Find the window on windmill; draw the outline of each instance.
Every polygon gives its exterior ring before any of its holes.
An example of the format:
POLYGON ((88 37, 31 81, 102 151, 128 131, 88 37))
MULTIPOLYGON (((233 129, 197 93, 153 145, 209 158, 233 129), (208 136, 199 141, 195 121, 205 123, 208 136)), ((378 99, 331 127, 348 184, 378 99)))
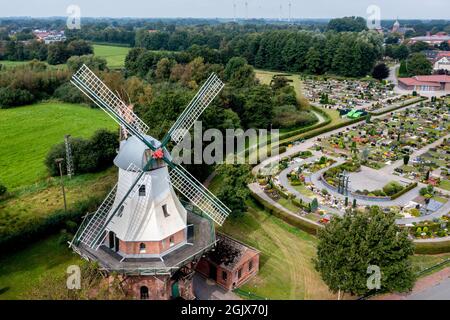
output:
POLYGON ((251 260, 250 259, 249 264, 248 270, 251 271, 253 268, 253 261, 251 260))
POLYGON ((118 218, 119 217, 122 217, 124 209, 124 208, 123 204, 119 209, 117 213, 118 218))
POLYGON ((242 276, 242 268, 238 270, 238 278, 239 280, 242 276))
POLYGON ((149 299, 149 292, 148 287, 144 286, 143 285, 140 289, 140 296, 141 300, 145 300, 149 299))
POLYGON ((170 244, 170 248, 171 247, 175 245, 174 237, 172 235, 169 239, 170 244))
POLYGON ((222 272, 222 278, 225 282, 227 279, 227 272, 223 271, 222 272))
POLYGON ((140 253, 145 253, 146 251, 146 247, 145 243, 140 243, 139 247, 140 251, 140 253))
POLYGON ((167 205, 165 203, 162 207, 163 213, 166 218, 170 216, 170 215, 167 209, 167 205))
POLYGON ((144 197, 146 194, 146 190, 145 185, 141 185, 139 188, 139 195, 140 197, 144 197))

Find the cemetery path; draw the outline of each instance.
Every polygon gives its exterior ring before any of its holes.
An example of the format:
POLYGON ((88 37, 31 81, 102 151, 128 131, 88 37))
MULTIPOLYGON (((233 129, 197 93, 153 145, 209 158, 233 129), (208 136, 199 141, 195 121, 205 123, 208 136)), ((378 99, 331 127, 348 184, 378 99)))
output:
MULTIPOLYGON (((300 165, 314 161, 322 155, 316 155, 316 156, 309 158, 297 163, 293 164, 279 174, 279 181, 281 185, 285 188, 291 193, 301 200, 306 203, 311 203, 312 199, 296 190, 293 186, 289 183, 288 174, 300 166, 300 165)), ((325 205, 319 203, 319 209, 338 215, 342 216, 343 212, 325 205)), ((339 160, 334 166, 339 165, 343 161, 339 162, 339 160)), ((328 169, 333 166, 327 168, 328 169)))
POLYGON ((390 74, 387 80, 391 82, 397 86, 398 82, 397 77, 397 70, 400 66, 400 64, 397 64, 390 68, 390 74))

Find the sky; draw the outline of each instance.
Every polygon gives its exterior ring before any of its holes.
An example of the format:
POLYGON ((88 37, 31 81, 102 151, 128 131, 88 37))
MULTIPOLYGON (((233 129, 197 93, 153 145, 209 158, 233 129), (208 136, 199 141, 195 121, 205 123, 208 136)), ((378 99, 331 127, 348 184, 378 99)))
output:
POLYGON ((289 3, 291 3, 291 18, 330 18, 357 15, 368 18, 367 9, 370 5, 377 5, 381 12, 381 19, 391 19, 399 17, 401 19, 450 19, 450 0, 0 0, 0 17, 21 16, 43 17, 56 16, 67 16, 67 8, 71 5, 77 5, 81 10, 81 17, 135 17, 148 18, 159 17, 163 18, 181 17, 204 18, 233 18, 236 14, 236 18, 289 18, 289 3), (248 15, 246 14, 245 3, 248 2, 248 15))

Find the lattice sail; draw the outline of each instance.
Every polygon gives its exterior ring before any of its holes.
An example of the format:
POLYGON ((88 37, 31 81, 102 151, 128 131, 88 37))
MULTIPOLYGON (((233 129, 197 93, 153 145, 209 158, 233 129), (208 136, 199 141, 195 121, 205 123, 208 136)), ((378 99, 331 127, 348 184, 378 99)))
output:
POLYGON ((173 166, 169 173, 171 184, 176 189, 204 213, 219 225, 223 225, 225 220, 232 211, 216 197, 197 180, 187 171, 182 166, 173 166))
POLYGON ((84 64, 72 77, 72 83, 98 106, 102 109, 124 128, 126 130, 135 135, 142 135, 148 132, 149 127, 116 95, 84 64))
POLYGON ((111 211, 116 197, 117 189, 117 183, 115 186, 102 203, 89 221, 85 228, 81 232, 77 240, 81 243, 91 248, 94 248, 97 242, 97 240, 105 230, 106 220, 108 216, 111 211))
POLYGON ((143 180, 146 176, 143 171, 132 163, 126 170, 138 173, 138 178, 134 181, 125 181, 124 183, 131 185, 131 188, 124 194, 118 194, 118 185, 115 186, 102 203, 84 228, 79 234, 77 241, 93 249, 97 249, 106 235, 105 230, 110 222, 118 212, 120 207, 126 205, 127 201, 132 198, 138 189, 139 185, 143 184, 143 180), (116 199, 122 199, 114 206, 116 199))
POLYGON ((169 135, 173 142, 179 143, 190 129, 196 121, 224 87, 224 83, 219 79, 217 75, 213 73, 208 79, 180 116, 176 122, 169 131, 168 135, 169 135))

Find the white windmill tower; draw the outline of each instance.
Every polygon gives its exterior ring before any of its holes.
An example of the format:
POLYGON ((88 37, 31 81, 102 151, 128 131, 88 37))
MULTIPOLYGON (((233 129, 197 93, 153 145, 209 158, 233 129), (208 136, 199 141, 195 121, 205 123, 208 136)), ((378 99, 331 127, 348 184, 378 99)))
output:
POLYGON ((170 140, 178 144, 207 107, 220 92, 224 85, 216 75, 212 74, 175 123, 161 142, 146 134, 149 127, 94 74, 86 65, 72 76, 72 83, 110 116, 119 123, 128 138, 120 142, 120 150, 113 163, 119 168, 118 183, 106 198, 96 212, 87 216, 75 236, 71 244, 75 251, 88 259, 97 261, 107 271, 118 271, 129 277, 129 290, 137 296, 145 298, 165 299, 176 296, 180 289, 185 297, 193 296, 191 283, 193 263, 215 244, 214 221, 221 226, 231 211, 180 165, 174 163, 166 147, 170 140), (191 203, 185 207, 178 198, 175 189, 191 203), (185 282, 179 284, 180 269, 185 282))

